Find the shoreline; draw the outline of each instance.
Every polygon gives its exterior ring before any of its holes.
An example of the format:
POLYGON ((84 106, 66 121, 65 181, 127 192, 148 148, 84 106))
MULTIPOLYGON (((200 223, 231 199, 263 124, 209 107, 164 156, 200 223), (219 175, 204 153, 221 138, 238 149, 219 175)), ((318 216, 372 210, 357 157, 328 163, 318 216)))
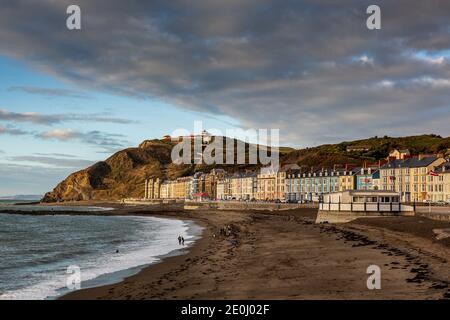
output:
MULTIPOLYGON (((100 274, 94 278, 86 280, 81 283, 82 288, 74 291, 63 287, 56 290, 56 294, 45 297, 44 300, 56 300, 60 299, 66 295, 84 289, 91 289, 108 285, 118 284, 127 278, 137 274, 144 269, 163 262, 168 258, 184 255, 191 249, 202 236, 203 231, 203 227, 191 219, 181 219, 177 217, 169 215, 169 216, 156 213, 149 214, 135 208, 116 208, 113 210, 81 211, 75 211, 57 210, 53 211, 43 210, 34 211, 12 210, 1 210, 0 214, 8 215, 29 216, 99 216, 122 217, 132 217, 155 218, 170 220, 181 220, 187 226, 186 234, 189 238, 185 246, 180 247, 170 251, 170 252, 152 257, 155 261, 128 268, 122 269, 109 273, 100 274)), ((80 205, 80 207, 88 206, 92 208, 92 205, 80 205)))
MULTIPOLYGON (((159 262, 142 268, 138 273, 113 284, 81 289, 57 298, 63 300, 132 299, 279 299, 450 299, 450 239, 436 240, 433 232, 434 228, 450 228, 450 223, 432 220, 422 217, 406 217, 362 219, 341 225, 314 224, 316 212, 312 209, 300 209, 282 212, 230 211, 207 211, 159 212, 145 211, 145 207, 122 207, 113 214, 120 215, 137 215, 190 220, 204 228, 201 236, 185 254, 166 258, 159 262), (366 267, 374 263, 381 267, 383 278, 383 290, 367 290, 366 285, 366 267), (229 237, 219 235, 219 229, 225 225, 232 225, 233 235, 229 237)), ((95 212, 90 214, 111 215, 113 212, 95 212)))
MULTIPOLYGON (((126 279, 140 273, 143 269, 162 263, 172 257, 181 256, 187 254, 196 243, 202 236, 203 228, 192 221, 183 219, 182 221, 188 224, 188 230, 185 232, 190 236, 192 236, 191 243, 164 254, 151 257, 157 259, 154 262, 141 265, 116 271, 115 272, 102 274, 92 279, 90 279, 81 283, 82 288, 74 291, 63 288, 57 290, 58 294, 55 296, 48 297, 44 300, 57 300, 64 299, 65 296, 69 294, 75 293, 81 290, 88 290, 100 287, 117 284, 122 282, 126 279)), ((158 216, 157 218, 171 219, 173 218, 162 217, 158 216)), ((124 215, 116 215, 120 217, 124 215)), ((141 217, 144 215, 136 215, 141 217)), ((156 217, 155 215, 150 217, 156 217)))
POLYGON ((147 278, 152 277, 157 278, 162 276, 166 271, 182 264, 187 260, 192 259, 199 254, 205 248, 208 236, 212 234, 211 226, 203 220, 191 216, 187 217, 180 217, 178 212, 163 212, 159 213, 153 211, 148 213, 130 214, 132 215, 157 217, 171 219, 176 219, 184 221, 189 221, 202 229, 200 234, 196 236, 192 245, 186 248, 179 249, 179 253, 174 255, 169 254, 162 257, 160 261, 149 265, 144 266, 136 273, 125 277, 118 282, 92 287, 86 288, 66 293, 56 298, 58 300, 92 300, 97 299, 97 296, 104 292, 117 285, 125 285, 130 281, 138 281, 143 277, 147 278))

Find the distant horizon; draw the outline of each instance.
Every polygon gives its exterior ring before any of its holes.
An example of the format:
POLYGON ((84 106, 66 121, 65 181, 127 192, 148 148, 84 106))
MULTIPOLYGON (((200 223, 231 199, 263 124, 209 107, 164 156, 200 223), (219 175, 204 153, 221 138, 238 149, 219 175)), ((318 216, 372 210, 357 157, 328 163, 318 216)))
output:
POLYGON ((41 194, 32 194, 28 195, 16 194, 0 194, 0 200, 35 200, 39 197, 41 198, 45 195, 41 194), (19 198, 21 199, 16 199, 19 198))

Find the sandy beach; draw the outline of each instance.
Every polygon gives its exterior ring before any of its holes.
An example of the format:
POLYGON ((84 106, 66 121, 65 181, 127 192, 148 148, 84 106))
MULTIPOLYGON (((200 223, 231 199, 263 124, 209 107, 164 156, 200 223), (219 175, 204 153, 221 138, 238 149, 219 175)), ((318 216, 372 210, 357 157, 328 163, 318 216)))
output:
MULTIPOLYGON (((139 273, 116 284, 81 290, 65 295, 60 299, 444 299, 450 299, 450 239, 436 240, 433 230, 437 228, 450 228, 450 223, 435 221, 418 217, 406 217, 363 219, 342 225, 314 224, 316 210, 307 208, 280 212, 189 211, 185 212, 161 213, 162 216, 192 220, 205 228, 202 236, 186 254, 165 259, 160 263, 145 268, 139 273), (366 272, 367 266, 375 264, 381 268, 381 290, 368 290, 366 284, 368 276, 366 272), (230 225, 230 235, 221 234, 220 229, 230 225)), ((113 214, 146 214, 145 208, 115 206, 119 209, 113 214)))

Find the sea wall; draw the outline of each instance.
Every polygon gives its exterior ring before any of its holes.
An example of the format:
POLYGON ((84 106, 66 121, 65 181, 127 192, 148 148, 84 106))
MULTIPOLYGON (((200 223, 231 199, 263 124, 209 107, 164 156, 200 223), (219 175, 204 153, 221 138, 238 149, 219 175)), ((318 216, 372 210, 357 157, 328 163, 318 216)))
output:
POLYGON ((450 207, 434 207, 422 206, 418 206, 416 209, 416 215, 419 216, 425 217, 430 219, 442 221, 446 221, 450 222, 450 207))
POLYGON ((174 200, 166 201, 140 200, 142 199, 126 199, 122 202, 128 205, 145 206, 146 206, 146 210, 151 211, 183 211, 184 209, 184 202, 178 202, 174 200))
POLYGON ((360 212, 350 211, 329 211, 319 210, 316 220, 316 223, 344 223, 349 222, 355 220, 359 218, 373 218, 387 216, 414 216, 414 212, 366 212, 358 211, 360 212))
POLYGON ((221 202, 185 202, 185 209, 190 210, 206 210, 210 209, 223 210, 262 210, 267 211, 290 210, 300 208, 318 208, 317 204, 299 204, 277 203, 268 203, 246 202, 238 202, 225 201, 221 202))
POLYGON ((161 200, 162 199, 153 200, 131 199, 126 199, 122 202, 129 205, 143 205, 148 206, 148 210, 153 211, 167 211, 190 210, 241 210, 239 211, 248 210, 256 210, 275 211, 290 210, 300 208, 318 208, 318 204, 300 204, 278 203, 241 202, 237 201, 207 201, 201 202, 167 199, 161 200))

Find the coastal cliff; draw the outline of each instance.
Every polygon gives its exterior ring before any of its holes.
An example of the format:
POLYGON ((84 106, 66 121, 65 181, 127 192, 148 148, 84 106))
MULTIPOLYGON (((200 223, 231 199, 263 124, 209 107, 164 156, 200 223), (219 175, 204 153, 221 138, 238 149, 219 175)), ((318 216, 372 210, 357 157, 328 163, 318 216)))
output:
POLYGON ((88 200, 112 200, 121 198, 125 196, 133 197, 141 196, 142 190, 142 182, 148 177, 159 177, 164 178, 167 173, 172 174, 169 169, 171 161, 170 153, 171 155, 172 144, 157 140, 153 141, 145 141, 136 148, 130 148, 117 152, 106 160, 97 163, 83 170, 73 173, 55 187, 52 191, 47 193, 41 201, 46 202, 71 201, 88 200))

